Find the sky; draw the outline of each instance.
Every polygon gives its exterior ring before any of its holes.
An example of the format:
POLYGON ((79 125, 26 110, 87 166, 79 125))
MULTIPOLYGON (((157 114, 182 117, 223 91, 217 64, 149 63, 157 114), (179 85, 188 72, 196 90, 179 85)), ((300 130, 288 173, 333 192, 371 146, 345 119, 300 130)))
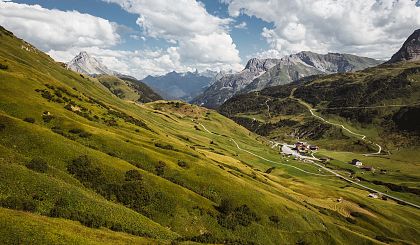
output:
POLYGON ((81 51, 85 51, 102 62, 111 69, 134 76, 140 79, 148 75, 159 75, 174 71, 182 72, 200 70, 241 70, 250 58, 278 58, 302 51, 311 51, 319 53, 335 52, 352 54, 386 60, 399 49, 407 37, 416 29, 420 28, 420 0, 222 0, 37 0, 0 0, 0 24, 14 33, 47 53, 57 61, 68 62, 81 51))

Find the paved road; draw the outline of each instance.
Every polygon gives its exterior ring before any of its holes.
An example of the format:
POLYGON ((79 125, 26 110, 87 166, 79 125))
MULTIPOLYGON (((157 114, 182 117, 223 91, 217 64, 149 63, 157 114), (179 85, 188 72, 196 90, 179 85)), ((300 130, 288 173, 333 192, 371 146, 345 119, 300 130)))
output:
MULTIPOLYGON (((285 166, 296 169, 299 171, 312 175, 319 176, 327 177, 330 176, 334 176, 332 175, 327 175, 310 172, 292 165, 283 163, 277 162, 267 159, 252 152, 241 148, 240 147, 236 141, 232 138, 230 138, 230 141, 234 142, 234 143, 239 150, 242 151, 247 152, 247 153, 257 157, 268 162, 276 164, 285 166)), ((204 125, 200 123, 204 130, 209 133, 218 136, 222 136, 217 134, 216 134, 208 130, 204 125)))
MULTIPOLYGON (((420 206, 418 205, 401 199, 382 192, 356 182, 348 178, 343 176, 328 168, 327 168, 321 164, 317 163, 313 160, 311 163, 319 167, 332 174, 333 175, 327 175, 312 173, 291 165, 277 162, 267 159, 252 152, 241 148, 240 147, 236 141, 232 138, 229 139, 236 145, 236 147, 240 150, 246 152, 252 155, 271 163, 280 164, 278 165, 283 165, 294 168, 300 171, 313 175, 325 177, 335 176, 341 179, 360 187, 367 190, 380 194, 389 198, 411 206, 420 209, 420 206)), ((221 136, 210 131, 202 124, 200 123, 204 130, 211 134, 213 134, 217 136, 221 136)))
POLYGON ((289 98, 296 100, 301 104, 305 106, 310 112, 312 116, 328 124, 340 127, 344 130, 351 134, 361 138, 361 139, 370 143, 378 147, 378 151, 374 153, 363 154, 366 156, 372 156, 381 154, 382 150, 382 148, 379 144, 369 141, 366 140, 366 135, 360 134, 352 131, 341 124, 333 123, 320 116, 315 114, 314 111, 317 109, 313 109, 309 104, 305 102, 300 99, 294 97, 294 93, 296 89, 295 87, 291 92, 289 96, 289 98))

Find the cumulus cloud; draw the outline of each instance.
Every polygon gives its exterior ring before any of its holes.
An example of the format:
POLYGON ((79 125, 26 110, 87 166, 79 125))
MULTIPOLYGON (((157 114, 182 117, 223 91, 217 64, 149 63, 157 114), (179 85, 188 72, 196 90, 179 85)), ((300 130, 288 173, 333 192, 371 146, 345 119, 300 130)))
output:
POLYGON ((228 32, 228 27, 232 20, 220 18, 212 15, 208 13, 202 3, 192 0, 180 0, 176 1, 170 0, 151 1, 147 0, 103 0, 107 2, 119 4, 122 8, 131 13, 139 15, 136 23, 141 27, 145 35, 149 37, 162 38, 173 44, 178 44, 174 49, 179 55, 180 60, 183 64, 190 65, 194 64, 198 66, 212 66, 215 64, 220 64, 237 69, 241 60, 237 48, 228 32))
POLYGON ((64 11, 44 8, 38 5, 21 4, 0 0, 0 24, 12 31, 18 36, 32 43, 37 47, 45 51, 55 59, 59 61, 68 62, 81 51, 86 51, 103 62, 111 69, 140 78, 150 75, 163 74, 174 70, 182 72, 187 71, 211 69, 241 69, 239 54, 227 29, 232 20, 219 18, 207 13, 204 7, 201 3, 191 0, 173 1, 106 1, 118 3, 129 12, 140 15, 136 23, 140 25, 143 33, 139 35, 128 28, 99 17, 74 11, 64 11), (163 49, 155 48, 131 51, 115 50, 116 46, 122 42, 121 33, 126 33, 127 37, 137 41, 145 41, 147 37, 165 39, 171 47, 163 49))
POLYGON ((262 34, 272 49, 264 53, 272 55, 276 53, 284 55, 305 50, 323 53, 330 51, 337 52, 344 52, 384 59, 390 57, 401 45, 404 40, 416 29, 420 27, 420 8, 416 6, 416 2, 409 0, 355 0, 351 1, 337 0, 298 0, 294 1, 282 0, 275 1, 259 0, 222 0, 228 7, 230 16, 236 17, 242 14, 253 16, 274 24, 274 29, 264 28, 262 34))
POLYGON ((19 4, 11 2, 2 2, 0 4, 0 24, 6 28, 11 30, 19 36, 31 42, 39 48, 46 50, 67 50, 73 46, 84 47, 96 46, 99 47, 109 47, 115 45, 119 42, 120 38, 116 31, 117 25, 102 18, 80 13, 76 11, 68 11, 52 10, 46 9, 38 5, 19 4))

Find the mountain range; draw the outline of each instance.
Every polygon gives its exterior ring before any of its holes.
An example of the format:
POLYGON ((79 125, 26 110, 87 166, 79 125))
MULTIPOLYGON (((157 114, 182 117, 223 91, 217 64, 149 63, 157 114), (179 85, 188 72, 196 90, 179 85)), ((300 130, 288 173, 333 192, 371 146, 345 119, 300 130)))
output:
POLYGON ((349 72, 363 69, 377 65, 383 62, 374 59, 347 54, 328 53, 324 55, 306 51, 286 56, 280 59, 260 59, 254 58, 249 60, 243 71, 236 74, 226 75, 219 79, 199 96, 191 102, 209 108, 216 108, 222 104, 228 99, 235 95, 235 94, 261 90, 267 87, 290 83, 304 77, 313 75, 349 72))
POLYGON ((204 72, 199 73, 198 71, 192 72, 178 73, 174 71, 160 76, 148 76, 142 80, 145 83, 159 93, 164 99, 189 101, 194 98, 200 94, 208 87, 212 84, 219 75, 219 73, 208 70, 204 72))
POLYGON ((233 97, 220 106, 219 111, 249 129, 264 136, 282 140, 289 138, 297 138, 316 142, 331 149, 348 150, 351 144, 356 149, 361 150, 365 147, 375 149, 375 144, 360 141, 361 136, 349 134, 328 121, 334 121, 336 125, 352 125, 357 128, 359 132, 369 132, 371 140, 382 145, 382 150, 391 151, 403 146, 417 145, 420 135, 420 128, 418 122, 418 116, 420 112, 420 91, 419 80, 420 68, 418 52, 420 50, 419 31, 418 29, 407 40, 396 54, 388 61, 381 65, 360 71, 327 75, 321 74, 300 79, 289 84, 270 87, 257 92, 244 93, 233 97), (353 143, 349 144, 348 139, 355 139, 353 143), (319 120, 321 116, 326 120, 319 120))

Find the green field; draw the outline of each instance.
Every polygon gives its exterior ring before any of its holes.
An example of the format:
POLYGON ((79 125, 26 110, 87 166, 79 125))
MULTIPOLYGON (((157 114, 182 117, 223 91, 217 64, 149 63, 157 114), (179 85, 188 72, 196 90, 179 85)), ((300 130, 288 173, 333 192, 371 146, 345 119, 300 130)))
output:
MULTIPOLYGON (((311 173, 325 173, 312 165, 283 157, 268 145, 268 141, 214 111, 177 101, 156 101, 144 104, 129 101, 138 97, 119 98, 95 78, 85 77, 64 68, 46 55, 4 30, 0 30, 0 63, 8 67, 0 70, 0 209, 0 242, 6 244, 26 243, 37 244, 107 243, 111 244, 156 243, 172 244, 209 243, 259 244, 378 244, 385 242, 408 244, 420 244, 420 213, 418 209, 389 200, 371 199, 367 197, 369 192, 352 186, 334 176, 326 177, 312 175, 283 164, 293 165, 311 173), (275 162, 269 162, 238 149, 231 139, 235 140, 241 148, 275 162), (207 132, 202 125, 214 134, 207 132)), ((418 163, 394 167, 401 170, 400 175, 414 176, 409 186, 418 187, 417 175, 413 173, 418 163)), ((339 164, 354 156, 334 152, 321 152, 334 158, 339 164)), ((418 203, 418 196, 405 192, 401 197, 418 203)), ((397 196, 401 192, 389 191, 397 196)))

